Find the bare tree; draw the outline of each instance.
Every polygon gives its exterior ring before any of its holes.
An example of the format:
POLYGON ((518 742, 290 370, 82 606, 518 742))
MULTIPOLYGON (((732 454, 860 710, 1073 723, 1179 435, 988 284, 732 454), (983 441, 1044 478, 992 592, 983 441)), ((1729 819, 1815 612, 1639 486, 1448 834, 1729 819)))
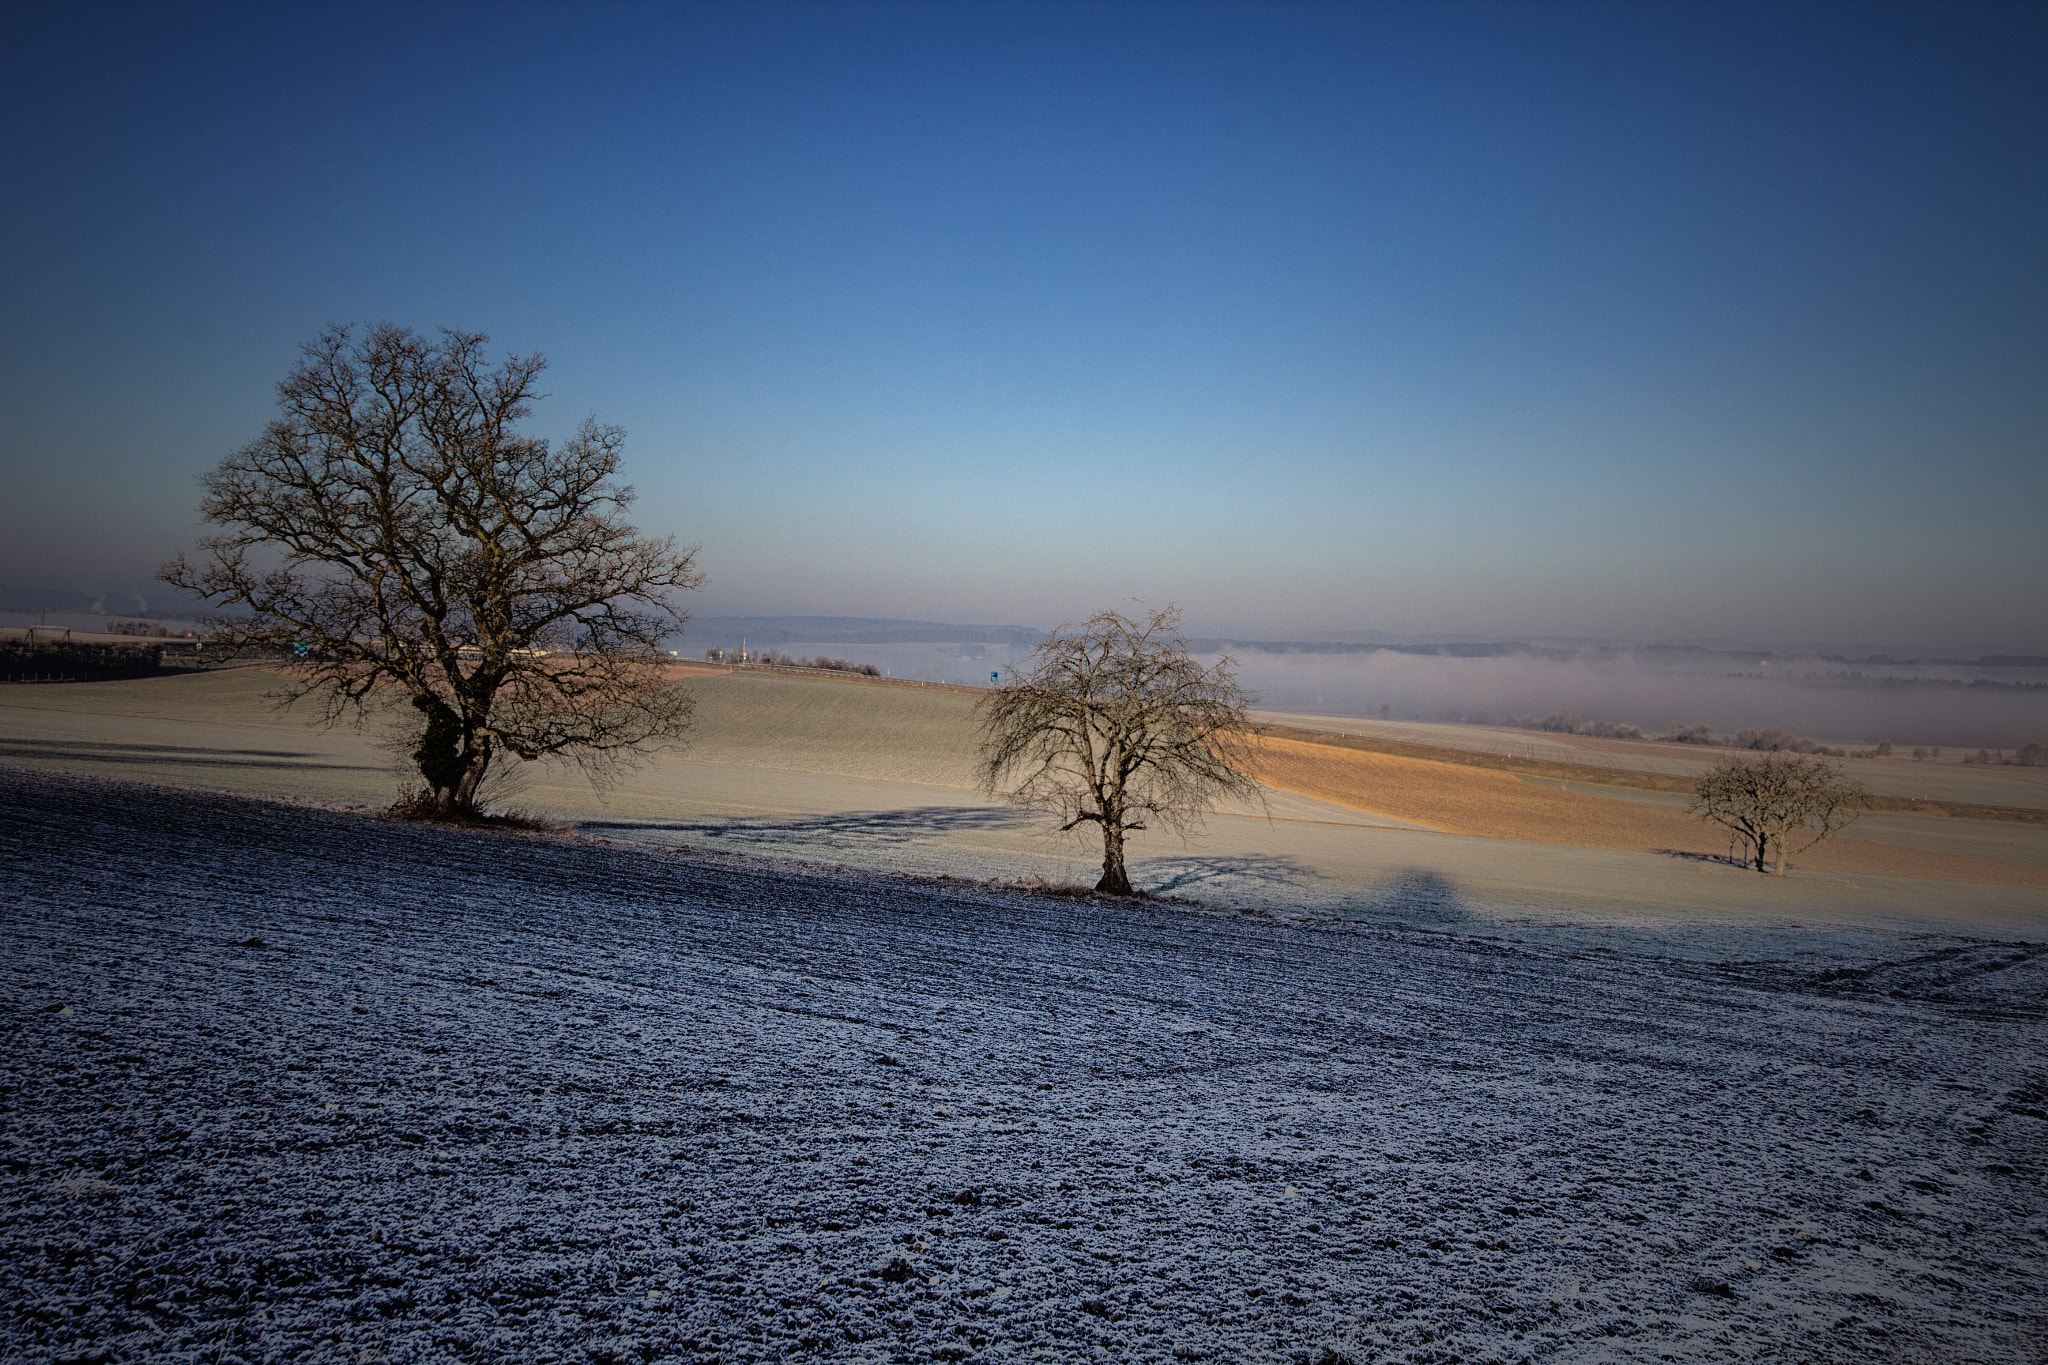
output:
POLYGON ((1787 855, 1802 852, 1853 822, 1860 812, 1865 790, 1860 782, 1844 777, 1839 768, 1819 758, 1774 751, 1760 758, 1732 757, 1717 764, 1698 780, 1690 811, 1731 830, 1748 845, 1749 857, 1758 873, 1766 872, 1774 850, 1776 875, 1783 876, 1787 855), (1802 835, 1808 836, 1795 849, 1788 845, 1802 835))
POLYGON ((990 691, 977 706, 982 728, 979 774, 984 789, 1058 814, 1063 832, 1089 822, 1100 826, 1104 843, 1103 873, 1095 889, 1116 895, 1134 895, 1125 867, 1125 837, 1154 819, 1185 836, 1219 800, 1231 797, 1258 799, 1261 791, 1251 772, 1249 699, 1234 679, 1235 661, 1226 656, 1206 668, 1195 662, 1178 630, 1179 612, 1172 606, 1134 619, 1113 611, 1100 612, 1078 627, 1062 626, 1036 648, 1025 671, 990 691))
POLYGON ((160 579, 246 613, 226 622, 219 637, 237 648, 296 647, 287 701, 318 695, 330 723, 396 690, 418 714, 413 759, 425 784, 424 813, 459 819, 478 815, 478 790, 501 749, 527 760, 562 753, 604 769, 649 741, 679 735, 689 722, 691 698, 668 681, 655 646, 688 619, 665 594, 699 585, 694 548, 643 536, 622 519, 634 491, 615 482, 624 432, 590 418, 559 448, 514 428, 529 415, 545 360, 537 355, 486 365, 483 335, 446 330, 435 340, 386 324, 361 334, 335 326, 304 347, 299 365, 278 385, 282 417, 205 477, 204 517, 227 530, 203 540, 198 563, 181 556, 160 570, 160 579))

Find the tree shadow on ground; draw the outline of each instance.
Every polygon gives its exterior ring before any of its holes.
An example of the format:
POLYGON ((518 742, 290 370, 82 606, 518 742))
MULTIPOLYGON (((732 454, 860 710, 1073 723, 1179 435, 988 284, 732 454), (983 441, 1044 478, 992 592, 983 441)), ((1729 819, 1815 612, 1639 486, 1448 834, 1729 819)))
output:
POLYGON ((0 740, 0 759, 33 759, 125 765, 159 764, 167 761, 196 767, 273 769, 317 767, 325 770, 384 771, 378 766, 335 762, 316 752, 250 749, 218 749, 170 745, 78 740, 17 739, 0 740))
POLYGON ((1233 857, 1169 857, 1149 859, 1133 870, 1147 893, 1158 895, 1204 892, 1238 894, 1248 891, 1292 889, 1319 875, 1311 867, 1285 856, 1246 855, 1233 857))
POLYGON ((676 822, 632 821, 581 821, 579 831, 636 834, 655 832, 685 835, 722 843, 737 843, 755 847, 820 847, 850 849, 897 846, 953 834, 1013 827, 1026 817, 1019 811, 986 807, 923 807, 897 810, 845 812, 788 818, 734 817, 676 822))
POLYGON ((1454 883, 1437 872, 1409 869, 1377 887, 1361 898, 1346 903, 1340 910, 1344 917, 1411 924, 1443 925, 1468 923, 1480 917, 1460 893, 1454 883))
POLYGON ((1656 854, 1677 859, 1747 870, 1754 865, 1749 859, 1736 855, 1667 848, 1651 850, 1656 854))

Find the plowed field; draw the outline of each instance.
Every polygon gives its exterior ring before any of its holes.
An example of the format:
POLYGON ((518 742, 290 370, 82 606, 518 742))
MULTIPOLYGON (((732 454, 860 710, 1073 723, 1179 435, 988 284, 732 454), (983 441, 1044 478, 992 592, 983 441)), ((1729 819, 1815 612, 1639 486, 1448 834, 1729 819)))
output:
POLYGON ((1523 926, 1471 931, 1275 920, 1161 905, 1043 899, 962 887, 418 827, 244 799, 0 769, 0 1357, 10 1361, 1146 1362, 2039 1361, 2048 1349, 2048 1072, 2043 1069, 2048 953, 2038 944, 1880 933, 1803 941, 1791 957, 1713 957, 1692 940, 1523 926))
MULTIPOLYGON (((1540 785, 1505 772, 1269 737, 1259 739, 1258 777, 1269 786, 1450 833, 1578 846, 1726 857, 1730 849, 1728 839, 1703 821, 1682 813, 1540 785)), ((1836 836, 1795 857, 1794 865, 1838 871, 2048 890, 2048 869, 1836 836)))

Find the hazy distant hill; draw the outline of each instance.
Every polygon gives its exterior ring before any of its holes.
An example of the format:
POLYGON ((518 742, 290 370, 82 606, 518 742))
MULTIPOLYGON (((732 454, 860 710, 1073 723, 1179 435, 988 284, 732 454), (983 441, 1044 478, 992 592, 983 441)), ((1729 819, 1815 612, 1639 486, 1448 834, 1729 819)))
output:
POLYGON ((1383 648, 1397 652, 1475 657, 1531 653, 1552 657, 1593 658, 1626 654, 1644 657, 1657 655, 1773 659, 1808 658, 1870 664, 1972 663, 1987 667, 2040 667, 2045 661, 2041 651, 2008 643, 1940 646, 1855 644, 1804 642, 1768 646, 1730 638, 1635 640, 1616 638, 1530 635, 1514 638, 1468 634, 1398 634, 1374 631, 1322 631, 1287 639, 1246 636, 1228 636, 1240 649, 1264 649, 1276 652, 1367 652, 1383 648))
POLYGON ((1824 646, 1726 648, 1692 643, 1573 642, 1553 640, 1484 640, 1471 637, 1385 637, 1375 640, 1342 638, 1372 634, 1368 632, 1322 632, 1295 641, 1223 637, 1189 639, 1189 645, 1198 653, 1253 651, 1272 654, 1363 655, 1381 652, 1468 659, 1516 656, 1589 663, 1625 658, 1685 666, 1706 666, 1718 662, 1807 661, 1875 667, 1896 666, 1936 666, 2040 669, 2048 666, 2048 657, 2037 653, 2003 653, 1979 647, 1865 649, 1861 654, 1824 646))

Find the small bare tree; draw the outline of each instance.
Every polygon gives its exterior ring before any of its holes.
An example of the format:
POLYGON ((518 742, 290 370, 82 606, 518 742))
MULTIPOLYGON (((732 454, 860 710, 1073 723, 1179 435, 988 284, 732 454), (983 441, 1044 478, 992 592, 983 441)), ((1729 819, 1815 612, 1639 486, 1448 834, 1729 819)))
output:
POLYGON ((1732 757, 1717 764, 1698 780, 1690 811, 1727 828, 1748 845, 1747 858, 1759 873, 1767 872, 1775 852, 1775 874, 1783 876, 1787 855, 1802 852, 1850 824, 1860 813, 1865 790, 1861 783, 1843 776, 1839 768, 1817 757, 1775 751, 1760 758, 1732 757), (1795 848, 1788 845, 1802 835, 1807 837, 1795 848))
POLYGON ((1171 606, 1136 619, 1104 610, 1078 627, 1062 626, 1036 648, 1025 671, 990 691, 978 705, 982 729, 979 774, 984 789, 1058 814, 1063 832, 1088 822, 1100 826, 1104 843, 1103 873, 1096 890, 1117 895, 1134 895, 1125 867, 1125 837, 1155 819, 1184 836, 1224 797, 1259 799, 1261 790, 1251 774, 1249 699, 1234 679, 1235 662, 1227 656, 1204 668, 1192 658, 1178 629, 1179 612, 1171 606))
POLYGON ((641 535, 621 516, 634 494, 615 482, 624 432, 590 419, 559 448, 514 430, 530 412, 544 360, 537 355, 486 365, 483 335, 446 331, 436 340, 385 324, 360 335, 336 326, 302 348, 302 360, 279 386, 281 418, 205 477, 204 517, 227 530, 202 541, 199 563, 181 556, 160 570, 161 579, 223 605, 246 609, 212 638, 242 649, 292 647, 300 656, 285 698, 322 697, 329 722, 363 710, 386 688, 406 698, 419 717, 412 757, 425 784, 423 814, 471 819, 493 758, 502 749, 527 760, 563 753, 603 768, 651 740, 679 735, 690 717, 690 697, 668 681, 656 644, 688 619, 665 594, 699 585, 693 549, 641 535))

